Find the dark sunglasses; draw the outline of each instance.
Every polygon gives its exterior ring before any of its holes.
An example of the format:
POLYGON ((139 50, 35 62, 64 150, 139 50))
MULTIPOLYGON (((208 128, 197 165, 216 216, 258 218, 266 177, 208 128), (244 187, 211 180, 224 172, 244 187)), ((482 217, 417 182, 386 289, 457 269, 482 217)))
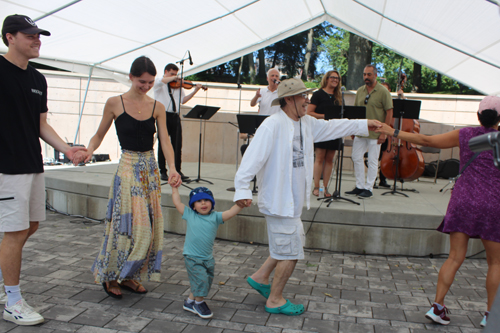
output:
POLYGON ((364 104, 367 104, 368 102, 369 97, 370 99, 370 94, 369 94, 365 97, 364 104))

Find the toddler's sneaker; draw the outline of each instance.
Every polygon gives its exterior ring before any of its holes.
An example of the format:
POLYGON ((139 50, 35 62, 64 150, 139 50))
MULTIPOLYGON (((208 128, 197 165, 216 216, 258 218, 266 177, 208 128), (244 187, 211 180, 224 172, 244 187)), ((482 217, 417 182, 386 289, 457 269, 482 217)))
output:
POLYGON ((485 314, 481 322, 480 321, 480 326, 484 328, 485 327, 486 327, 488 315, 489 315, 489 312, 485 312, 485 314))
POLYGON ((207 319, 212 317, 213 315, 212 311, 211 311, 205 301, 200 304, 196 304, 195 302, 194 307, 195 313, 200 317, 204 319, 207 319))
POLYGON ((194 302, 190 303, 186 300, 184 302, 183 309, 190 312, 197 314, 197 313, 194 309, 194 304, 195 304, 194 302))
POLYGON ((434 303, 431 308, 426 314, 425 316, 426 318, 431 320, 436 323, 438 323, 442 325, 448 325, 450 322, 450 318, 446 317, 446 313, 449 313, 449 311, 445 306, 440 310, 439 311, 436 303, 434 303))
POLYGON ((11 306, 5 306, 3 317, 4 320, 14 323, 18 325, 25 325, 27 326, 32 325, 36 325, 44 322, 44 318, 38 313, 30 306, 26 302, 24 299, 18 300, 18 302, 11 306))

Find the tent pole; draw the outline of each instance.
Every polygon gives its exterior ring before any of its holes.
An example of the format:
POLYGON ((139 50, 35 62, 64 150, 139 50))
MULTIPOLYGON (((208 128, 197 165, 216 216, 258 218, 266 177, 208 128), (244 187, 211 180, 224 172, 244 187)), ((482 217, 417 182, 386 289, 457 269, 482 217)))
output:
POLYGON ((56 13, 73 5, 81 1, 82 0, 76 0, 69 3, 51 11, 39 17, 38 17, 34 20, 35 22, 40 20, 51 15, 56 13))
POLYGON ((84 97, 79 115, 79 118, 77 127, 73 144, 76 144, 80 126, 84 108, 86 100, 89 87, 92 74, 94 67, 95 66, 91 66, 90 69, 89 73, 88 80, 85 92, 84 97))

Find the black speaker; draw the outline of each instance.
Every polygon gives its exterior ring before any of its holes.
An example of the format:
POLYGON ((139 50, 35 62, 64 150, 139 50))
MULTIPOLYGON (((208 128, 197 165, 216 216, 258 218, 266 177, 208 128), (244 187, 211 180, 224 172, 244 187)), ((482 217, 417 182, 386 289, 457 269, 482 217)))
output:
MULTIPOLYGON (((71 162, 67 156, 63 153, 59 151, 54 149, 54 157, 55 161, 63 163, 69 163, 71 162)), ((66 143, 71 147, 76 146, 80 147, 84 147, 85 146, 80 144, 66 143)))

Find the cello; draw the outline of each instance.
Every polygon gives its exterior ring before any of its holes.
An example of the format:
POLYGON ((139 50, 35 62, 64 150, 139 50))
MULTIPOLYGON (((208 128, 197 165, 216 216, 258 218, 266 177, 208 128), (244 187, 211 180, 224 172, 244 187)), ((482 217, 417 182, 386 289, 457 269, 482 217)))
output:
MULTIPOLYGON (((425 164, 421 150, 414 144, 392 137, 388 142, 387 150, 384 151, 381 161, 381 169, 382 173, 387 179, 398 180, 403 183, 405 180, 410 181, 417 179, 423 174, 425 168, 425 164)), ((400 118, 393 118, 391 127, 395 128, 399 128, 400 131, 404 131, 412 133, 420 133, 420 125, 418 121, 414 119, 406 119, 400 118)), ((403 99, 402 89, 406 81, 406 75, 400 72, 398 82, 398 98, 403 99)), ((395 183, 393 191, 395 192, 395 183)))

